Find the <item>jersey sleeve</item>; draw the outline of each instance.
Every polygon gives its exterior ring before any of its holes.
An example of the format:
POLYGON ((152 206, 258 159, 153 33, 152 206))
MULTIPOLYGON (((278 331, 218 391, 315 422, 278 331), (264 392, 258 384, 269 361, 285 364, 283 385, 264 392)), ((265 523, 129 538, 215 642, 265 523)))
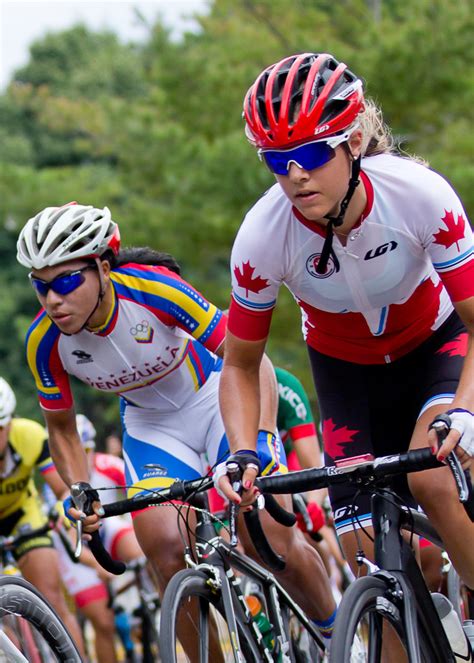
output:
POLYGON ((32 468, 37 467, 41 474, 45 474, 54 468, 49 449, 46 429, 36 421, 21 418, 14 420, 13 432, 15 447, 20 453, 26 465, 32 468))
POLYGON ((436 186, 431 186, 429 191, 430 197, 424 217, 423 240, 432 262, 453 302, 461 301, 474 296, 474 240, 473 233, 466 214, 458 197, 450 185, 441 177, 437 176, 436 186))
POLYGON ((60 359, 58 348, 59 339, 61 334, 58 328, 53 324, 44 311, 41 311, 31 325, 26 338, 26 352, 28 364, 34 378, 41 406, 47 410, 62 410, 72 408, 73 400, 68 376, 60 359))
POLYGON ((132 264, 128 264, 113 271, 112 276, 118 294, 124 297, 131 297, 148 308, 166 325, 179 327, 191 335, 213 353, 221 344, 225 335, 226 319, 222 312, 191 285, 175 273, 162 266, 155 266, 132 264))
POLYGON ((49 447, 48 440, 46 436, 46 432, 43 428, 45 438, 42 445, 36 464, 40 472, 43 476, 54 470, 55 468, 50 452, 49 447))
POLYGON ((285 431, 292 442, 305 437, 316 435, 316 428, 308 397, 301 382, 292 374, 280 368, 275 368, 278 385, 279 400, 278 405, 278 417, 277 421, 278 429, 285 431))
POLYGON ((278 260, 264 236, 260 236, 254 226, 258 226, 258 219, 252 218, 252 210, 247 216, 242 225, 235 240, 231 256, 232 297, 229 312, 228 328, 234 335, 243 340, 255 341, 266 338, 269 332, 273 310, 276 304, 278 293, 282 280, 278 272, 278 260))

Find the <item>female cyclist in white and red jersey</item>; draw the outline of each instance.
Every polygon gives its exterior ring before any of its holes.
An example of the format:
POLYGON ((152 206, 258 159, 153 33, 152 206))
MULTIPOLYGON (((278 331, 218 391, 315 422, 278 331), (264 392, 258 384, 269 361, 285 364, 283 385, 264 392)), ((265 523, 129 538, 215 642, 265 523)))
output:
MULTIPOLYGON (((397 154, 378 107, 364 98, 362 81, 329 54, 306 53, 290 56, 265 69, 250 88, 243 103, 247 137, 258 150, 259 157, 275 175, 276 183, 249 211, 236 237, 231 260, 233 289, 220 390, 221 407, 231 450, 253 449, 258 418, 258 368, 266 343, 280 285, 287 285, 299 305, 322 416, 326 462, 370 452, 375 456, 430 445, 435 452, 436 442, 428 428, 436 415, 448 411, 453 425, 437 456, 441 460, 454 448, 464 467, 470 467, 474 450, 474 270, 473 235, 460 200, 447 181, 423 164, 397 154)), ((474 527, 459 503, 449 469, 443 468, 410 476, 410 490, 438 529, 454 564, 468 585, 474 588, 474 527)), ((366 524, 370 518, 368 497, 355 498, 351 490, 336 488, 330 491, 336 522, 348 559, 354 560, 355 540, 347 508, 354 502, 359 521, 366 524)), ((243 478, 251 489, 256 470, 248 468, 243 478)), ((223 477, 226 495, 237 500, 223 477)))

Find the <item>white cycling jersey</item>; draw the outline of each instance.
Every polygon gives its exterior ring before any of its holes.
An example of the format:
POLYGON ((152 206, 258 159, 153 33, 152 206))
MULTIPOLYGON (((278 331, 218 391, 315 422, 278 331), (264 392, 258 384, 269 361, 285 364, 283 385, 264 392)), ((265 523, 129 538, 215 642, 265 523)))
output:
POLYGON ((362 160, 361 180, 367 194, 367 205, 361 218, 348 235, 346 246, 334 235, 333 252, 326 272, 322 275, 315 272, 325 239, 325 229, 304 217, 293 206, 278 184, 274 185, 247 214, 235 240, 231 259, 233 294, 229 323, 229 330, 242 339, 255 340, 266 338, 279 287, 283 283, 290 289, 301 309, 304 337, 310 346, 327 355, 358 363, 379 363, 390 362, 415 348, 445 321, 453 309, 452 303, 474 296, 474 263, 473 234, 460 201, 450 185, 439 174, 412 160, 390 155, 379 155, 362 160))
POLYGON ((225 330, 225 316, 190 285, 176 274, 161 266, 151 266, 131 263, 111 271, 113 305, 103 326, 93 331, 85 329, 74 335, 63 335, 42 309, 31 325, 27 338, 27 358, 36 382, 41 407, 48 410, 69 409, 73 402, 68 373, 99 390, 119 395, 130 404, 160 412, 175 412, 198 392, 215 370, 219 370, 221 361, 213 353, 223 341, 225 330))

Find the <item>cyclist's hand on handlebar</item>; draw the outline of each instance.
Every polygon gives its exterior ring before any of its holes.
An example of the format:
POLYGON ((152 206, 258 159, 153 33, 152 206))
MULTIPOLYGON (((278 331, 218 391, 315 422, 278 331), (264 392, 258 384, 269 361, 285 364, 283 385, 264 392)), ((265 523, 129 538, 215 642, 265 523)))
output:
POLYGON ((438 450, 437 434, 432 428, 429 432, 429 442, 434 454, 435 452, 439 461, 443 461, 450 452, 454 450, 459 459, 463 469, 470 469, 473 460, 474 452, 474 415, 467 410, 460 408, 457 408, 446 411, 447 418, 450 422, 448 434, 438 450))
POLYGON ((217 466, 214 473, 214 482, 219 492, 230 501, 243 507, 248 507, 252 505, 258 495, 258 491, 253 484, 260 471, 260 462, 255 451, 249 450, 239 450, 228 458, 226 462, 217 466))
POLYGON ((81 482, 71 486, 72 490, 79 486, 81 487, 81 492, 79 496, 74 497, 70 495, 63 501, 64 512, 66 516, 72 523, 75 527, 79 519, 82 523, 83 532, 88 536, 84 538, 89 539, 89 534, 99 529, 100 525, 100 516, 104 515, 104 511, 101 505, 98 494, 87 482, 81 482))

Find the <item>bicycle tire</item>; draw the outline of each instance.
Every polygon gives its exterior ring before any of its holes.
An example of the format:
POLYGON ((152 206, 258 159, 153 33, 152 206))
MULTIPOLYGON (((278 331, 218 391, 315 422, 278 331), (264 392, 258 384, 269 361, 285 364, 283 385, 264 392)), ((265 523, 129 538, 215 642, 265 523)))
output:
POLYGON ((52 654, 62 663, 81 663, 81 657, 71 637, 57 614, 49 604, 30 583, 19 577, 6 576, 0 578, 0 618, 10 614, 24 618, 43 639, 48 645, 52 654))
POLYGON ((366 576, 358 579, 348 587, 340 604, 334 628, 329 654, 329 663, 348 663, 355 661, 374 663, 380 661, 383 637, 383 623, 390 624, 400 640, 400 644, 405 647, 406 638, 402 617, 398 608, 387 595, 387 585, 382 579, 371 576, 366 576), (369 616, 368 622, 363 621, 369 616))
MULTIPOLYGON (((208 584, 208 576, 198 570, 186 569, 175 574, 168 585, 163 598, 161 613, 160 636, 160 647, 162 663, 175 663, 183 661, 184 653, 180 647, 177 637, 177 624, 182 603, 194 598, 198 600, 199 610, 199 619, 189 619, 189 626, 195 630, 199 644, 199 663, 209 663, 211 655, 209 644, 209 624, 210 606, 215 610, 214 615, 220 615, 225 624, 226 622, 220 592, 212 590, 208 584)), ((256 645, 249 630, 236 614, 237 627, 243 659, 246 663, 259 663, 261 659, 256 645)), ((233 655, 226 659, 225 643, 220 640, 222 654, 225 660, 234 660, 233 655)), ((227 638, 230 644, 230 633, 227 638)))

